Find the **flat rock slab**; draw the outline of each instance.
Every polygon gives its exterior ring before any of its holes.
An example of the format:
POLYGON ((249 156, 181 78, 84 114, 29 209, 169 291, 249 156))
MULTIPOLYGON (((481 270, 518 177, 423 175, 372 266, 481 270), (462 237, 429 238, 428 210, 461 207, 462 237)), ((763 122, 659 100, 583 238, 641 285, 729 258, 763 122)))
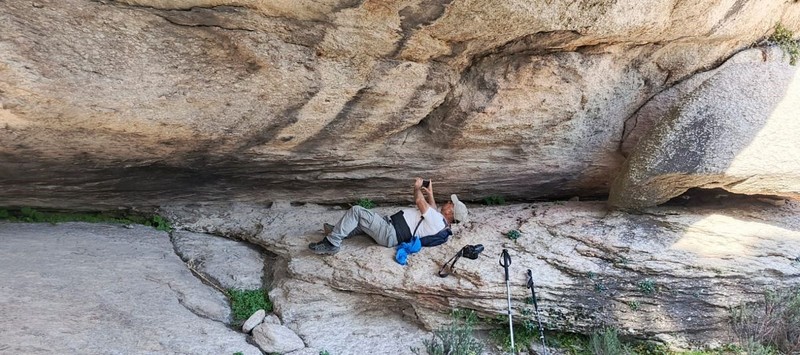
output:
POLYGON ((121 226, 78 223, 52 224, 30 224, 0 223, 0 298, 0 353, 50 354, 169 353, 213 354, 262 354, 259 350, 246 342, 244 335, 228 328, 225 323, 230 311, 224 296, 195 278, 174 252, 167 234, 148 227, 138 226, 128 229, 121 226))
POLYGON ((257 247, 243 242, 212 235, 182 231, 176 231, 171 234, 176 253, 185 261, 197 270, 212 279, 224 288, 250 290, 262 288, 262 283, 264 264, 263 252, 257 247))

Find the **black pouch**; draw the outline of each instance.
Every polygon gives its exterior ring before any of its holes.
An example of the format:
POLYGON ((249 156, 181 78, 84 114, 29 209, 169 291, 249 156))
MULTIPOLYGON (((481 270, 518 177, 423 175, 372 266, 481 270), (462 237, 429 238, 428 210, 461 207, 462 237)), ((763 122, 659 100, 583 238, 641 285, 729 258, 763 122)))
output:
POLYGON ((484 248, 482 244, 475 245, 467 245, 462 248, 457 254, 445 263, 440 269, 438 273, 439 277, 445 277, 452 273, 454 268, 455 264, 460 257, 464 257, 475 260, 479 257, 484 248))
POLYGON ((461 252, 464 257, 474 260, 478 258, 480 254, 484 249, 484 248, 482 244, 478 244, 476 245, 468 245, 462 248, 461 252))
POLYGON ((391 221, 396 233, 398 244, 410 241, 412 238, 412 234, 408 225, 405 220, 403 211, 400 211, 390 216, 391 221))

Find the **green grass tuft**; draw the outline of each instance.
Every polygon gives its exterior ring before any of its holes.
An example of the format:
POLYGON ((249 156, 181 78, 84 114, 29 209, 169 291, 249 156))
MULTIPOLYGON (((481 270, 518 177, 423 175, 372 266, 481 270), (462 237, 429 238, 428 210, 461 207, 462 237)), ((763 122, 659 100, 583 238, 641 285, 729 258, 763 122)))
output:
POLYGON ((630 301, 627 303, 630 309, 634 311, 639 310, 640 308, 640 303, 641 302, 633 300, 635 301, 630 301))
POLYGON ((763 301, 738 307, 731 310, 731 322, 735 332, 739 337, 741 345, 748 354, 800 354, 800 290, 790 288, 781 290, 772 290, 765 292, 763 301))
POLYGON ((506 236, 510 239, 516 241, 521 235, 520 231, 516 230, 512 230, 508 232, 507 231, 506 236))
MULTIPOLYGON (((433 336, 430 340, 426 339, 422 341, 425 347, 424 351, 430 355, 447 355, 451 354, 466 355, 477 355, 483 353, 483 345, 473 336, 473 327, 477 320, 477 317, 473 311, 454 310, 451 314, 453 321, 450 325, 435 331, 433 336)), ((411 347, 411 350, 414 354, 421 355, 423 350, 411 347)))
POLYGON ((240 324, 260 309, 264 309, 268 313, 272 311, 273 306, 264 289, 245 290, 229 289, 228 294, 235 323, 240 324))
POLYGON ((606 328, 598 332, 593 333, 590 338, 589 342, 592 353, 596 355, 633 355, 634 353, 630 347, 620 341, 617 330, 612 328, 606 328))
POLYGON ((646 295, 650 295, 656 292, 657 290, 656 282, 653 280, 648 278, 646 279, 641 281, 637 283, 637 287, 642 293, 646 295))
POLYGON ((789 55, 790 59, 790 65, 796 65, 797 60, 800 55, 800 46, 798 45, 798 41, 794 40, 794 33, 785 27, 779 22, 776 26, 775 30, 768 40, 769 43, 779 46, 783 51, 789 55))
POLYGON ((495 205, 504 205, 505 203, 505 199, 501 196, 490 196, 483 199, 484 205, 490 205, 488 206, 495 205))
POLYGON ((145 215, 122 212, 85 212, 81 213, 63 212, 40 211, 29 207, 24 207, 19 209, 0 209, 0 220, 15 222, 38 223, 50 223, 54 224, 68 222, 108 223, 125 224, 139 224, 153 227, 159 230, 168 232, 172 230, 170 223, 163 217, 158 215, 145 215))
POLYGON ((371 200, 372 199, 365 198, 361 198, 357 200, 355 204, 367 209, 371 209, 375 207, 376 207, 376 203, 371 200))

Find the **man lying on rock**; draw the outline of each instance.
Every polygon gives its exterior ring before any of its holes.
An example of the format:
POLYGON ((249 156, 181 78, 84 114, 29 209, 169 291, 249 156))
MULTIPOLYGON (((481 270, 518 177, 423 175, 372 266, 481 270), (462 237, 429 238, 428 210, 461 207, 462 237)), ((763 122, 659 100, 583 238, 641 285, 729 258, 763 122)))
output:
MULTIPOLYGON (((406 208, 391 216, 382 216, 370 210, 357 205, 350 208, 338 222, 335 226, 326 224, 325 229, 326 237, 318 242, 309 244, 309 248, 315 253, 332 255, 339 251, 343 239, 358 234, 367 234, 379 244, 388 247, 394 247, 404 243, 419 244, 423 246, 434 246, 444 243, 452 233, 449 225, 454 222, 465 221, 467 214, 466 206, 458 200, 456 195, 451 195, 451 200, 444 204, 439 212, 433 197, 433 183, 425 179, 425 185, 421 178, 416 178, 413 187, 413 196, 417 208, 406 208)), ((415 250, 420 250, 418 245, 415 250)))

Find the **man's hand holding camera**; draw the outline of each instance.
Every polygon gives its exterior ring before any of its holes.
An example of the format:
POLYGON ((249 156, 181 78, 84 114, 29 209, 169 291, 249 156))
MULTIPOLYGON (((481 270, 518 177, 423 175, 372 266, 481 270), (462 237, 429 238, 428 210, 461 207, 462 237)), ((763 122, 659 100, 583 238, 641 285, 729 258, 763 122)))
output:
POLYGON ((432 207, 437 208, 433 193, 432 180, 423 179, 419 177, 415 179, 415 190, 419 190, 425 201, 428 205, 432 207))

